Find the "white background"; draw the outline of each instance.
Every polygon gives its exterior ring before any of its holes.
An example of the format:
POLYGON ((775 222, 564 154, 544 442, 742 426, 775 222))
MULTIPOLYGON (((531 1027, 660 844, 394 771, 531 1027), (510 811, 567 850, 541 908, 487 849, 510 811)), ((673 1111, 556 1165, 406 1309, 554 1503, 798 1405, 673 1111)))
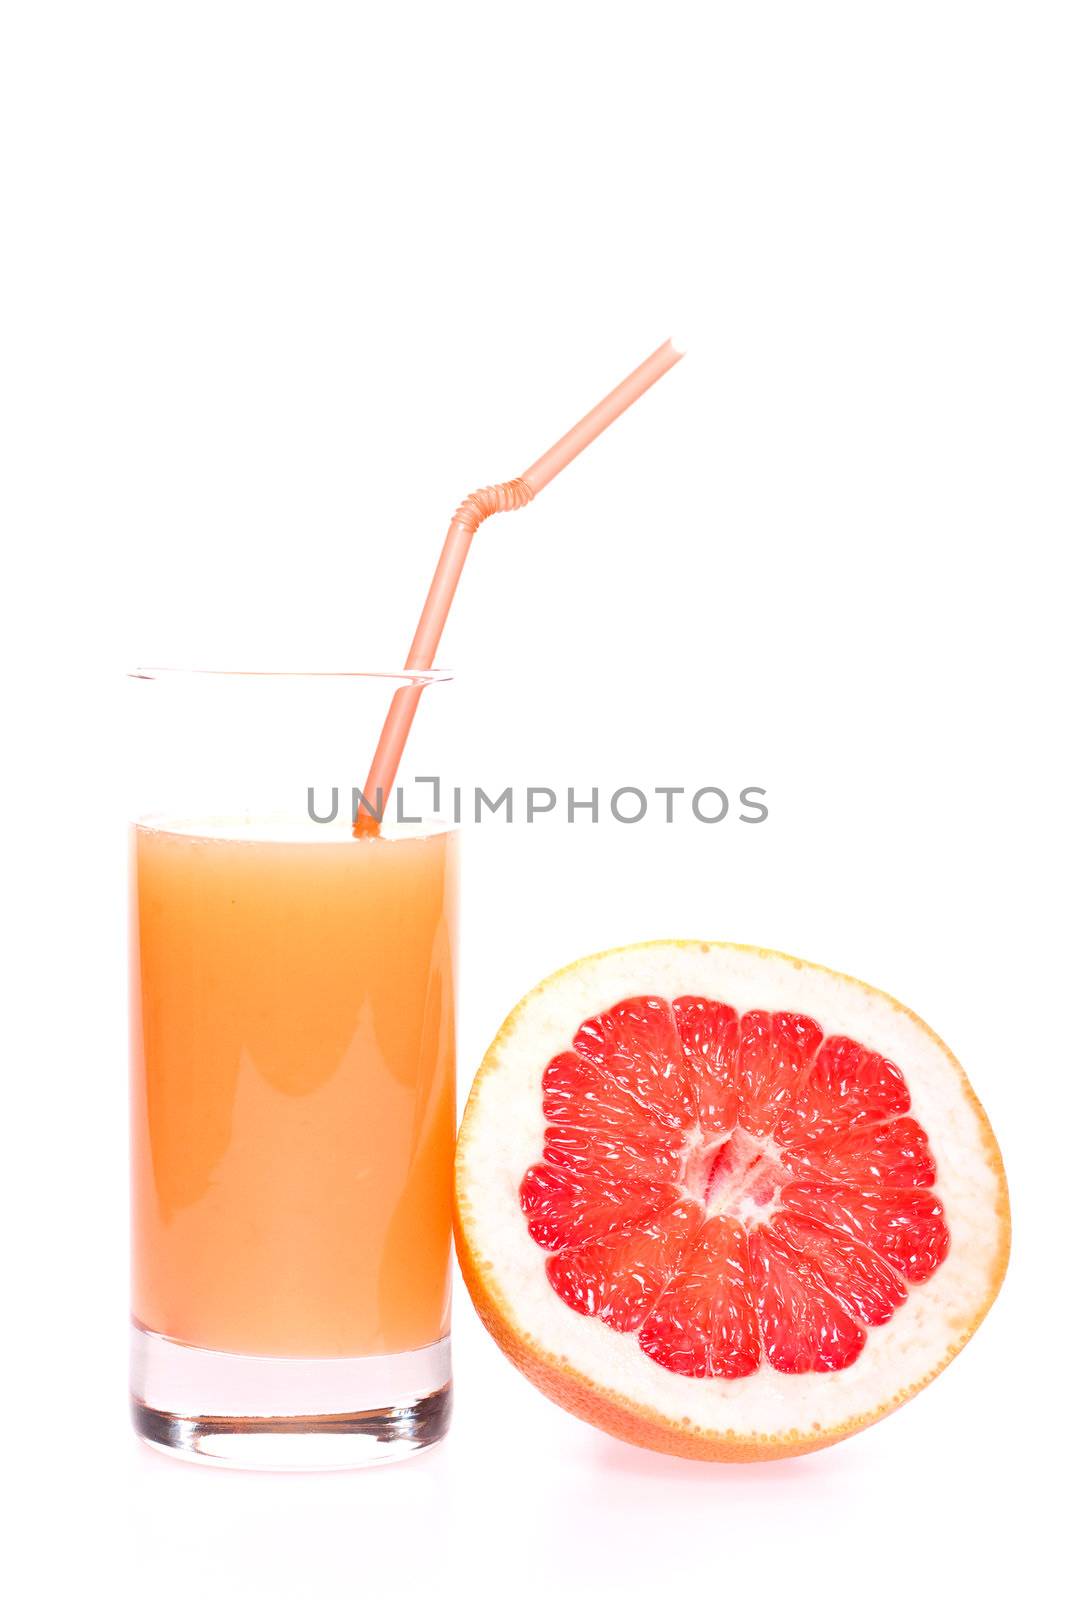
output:
POLYGON ((1054 1556, 1050 1485, 1062 1438, 1062 589, 1065 318, 1063 8, 1051 4, 301 4, 13 3, 0 24, 3 323, 5 826, 5 1440, 19 1501, 4 1563, 27 1562, 14 1592, 131 1594, 530 1593, 936 1594, 1023 1583, 1054 1556), (1013 1194, 1017 1242, 1001 1300, 961 1360, 911 1405, 852 1442, 795 1462, 746 1469, 685 1464, 619 1445, 555 1409, 503 1361, 457 1289, 455 1427, 445 1447, 411 1464, 365 1475, 252 1477, 172 1464, 135 1442, 124 1413, 125 1144, 120 674, 133 663, 392 666, 402 657, 450 510, 469 489, 517 472, 669 333, 688 338, 688 358, 531 508, 479 534, 442 653, 461 673, 468 776, 516 782, 765 785, 772 810, 766 826, 482 827, 466 837, 460 1094, 505 1011, 543 974, 592 949, 655 936, 719 937, 776 946, 859 974, 914 1006, 959 1052, 1001 1138, 1013 1194))

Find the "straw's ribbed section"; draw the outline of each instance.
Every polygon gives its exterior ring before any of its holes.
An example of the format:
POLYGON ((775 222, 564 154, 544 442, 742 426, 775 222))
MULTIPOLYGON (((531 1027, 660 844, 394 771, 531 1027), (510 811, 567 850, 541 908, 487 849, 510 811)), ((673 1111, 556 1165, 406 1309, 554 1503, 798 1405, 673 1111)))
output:
POLYGON ((480 489, 468 496, 456 510, 452 520, 472 534, 488 516, 500 512, 516 510, 529 503, 533 498, 533 491, 523 478, 519 477, 504 483, 480 489))
POLYGON ((498 512, 519 509, 533 499, 533 491, 522 477, 477 490, 463 501, 452 518, 438 565, 406 662, 408 669, 423 669, 432 666, 454 592, 475 532, 487 517, 498 512))

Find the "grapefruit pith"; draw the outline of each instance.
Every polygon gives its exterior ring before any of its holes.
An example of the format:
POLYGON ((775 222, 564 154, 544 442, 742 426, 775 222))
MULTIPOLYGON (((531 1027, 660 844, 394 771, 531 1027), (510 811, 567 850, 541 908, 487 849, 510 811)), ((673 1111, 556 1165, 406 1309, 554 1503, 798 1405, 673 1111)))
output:
POLYGON ((860 1430, 916 1393, 963 1347, 997 1293, 1007 1262, 1010 1228, 1004 1168, 989 1123, 958 1062, 913 1012, 859 981, 774 952, 721 944, 663 941, 594 955, 544 980, 508 1016, 476 1077, 460 1130, 456 1159, 456 1239, 461 1269, 479 1315, 506 1354, 555 1401, 614 1435, 669 1453, 715 1460, 764 1459, 813 1451, 860 1430))

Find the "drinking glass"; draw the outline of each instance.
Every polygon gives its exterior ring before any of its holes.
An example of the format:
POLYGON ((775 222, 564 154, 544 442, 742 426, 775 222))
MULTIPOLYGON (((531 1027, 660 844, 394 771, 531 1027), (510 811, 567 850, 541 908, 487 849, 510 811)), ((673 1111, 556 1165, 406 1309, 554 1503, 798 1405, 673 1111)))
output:
POLYGON ((454 1112, 454 966, 458 852, 456 831, 428 814, 441 768, 447 673, 264 674, 152 671, 132 675, 134 802, 131 832, 131 1020, 132 1404, 135 1427, 148 1442, 181 1455, 261 1468, 373 1464, 419 1450, 444 1436, 450 1415, 450 1202, 454 1112), (353 837, 353 802, 391 698, 398 691, 422 700, 393 802, 376 834, 353 837))

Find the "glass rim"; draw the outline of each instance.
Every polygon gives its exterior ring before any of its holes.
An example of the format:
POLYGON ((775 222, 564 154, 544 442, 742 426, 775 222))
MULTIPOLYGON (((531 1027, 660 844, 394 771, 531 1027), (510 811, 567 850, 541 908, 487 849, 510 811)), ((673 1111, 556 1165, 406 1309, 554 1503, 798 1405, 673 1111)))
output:
POLYGON ((385 681, 422 686, 452 681, 454 677, 453 669, 435 667, 420 669, 399 668, 378 670, 237 669, 188 667, 139 667, 128 669, 125 675, 129 680, 176 682, 187 681, 220 680, 236 682, 256 682, 287 681, 296 682, 333 681, 338 682, 385 681))

